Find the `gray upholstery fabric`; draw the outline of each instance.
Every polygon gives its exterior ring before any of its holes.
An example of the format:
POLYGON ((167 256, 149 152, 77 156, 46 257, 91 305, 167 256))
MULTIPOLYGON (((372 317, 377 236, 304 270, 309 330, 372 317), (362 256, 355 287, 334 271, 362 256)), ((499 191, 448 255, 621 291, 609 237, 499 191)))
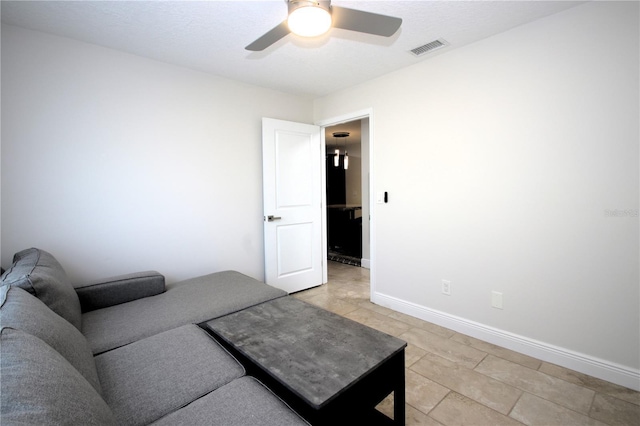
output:
POLYGON ((99 309, 127 302, 141 298, 152 296, 165 292, 165 281, 164 276, 155 271, 145 271, 112 277, 94 281, 74 286, 79 298, 83 312, 99 309))
POLYGON ((210 425, 233 426, 260 425, 285 426, 296 425, 309 425, 307 423, 259 382, 254 378, 246 376, 232 382, 197 400, 182 409, 168 415, 153 424, 159 426, 164 425, 168 426, 181 425, 189 426, 210 425))
POLYGON ((82 332, 89 342, 95 355, 185 324, 203 322, 269 300, 287 295, 284 291, 267 285, 235 271, 225 271, 199 277, 167 285, 165 293, 85 313, 82 320, 83 324, 82 332))
POLYGON ((64 318, 80 330, 81 326, 81 311, 79 299, 63 268, 53 256, 45 251, 33 248, 15 254, 12 265, 2 277, 2 284, 10 284, 24 289, 37 297, 55 312, 64 318))
POLYGON ((40 339, 18 330, 3 327, 0 331, 0 368, 2 380, 0 382, 0 409, 3 425, 25 424, 42 425, 46 424, 69 425, 116 425, 115 420, 108 406, 95 390, 67 360, 40 339))
POLYGON ((118 422, 123 425, 142 425, 147 424, 236 379, 244 374, 244 368, 202 329, 195 325, 186 325, 142 340, 97 356, 96 363, 103 390, 104 398, 112 409, 118 422))
POLYGON ((101 389, 92 352, 85 338, 75 327, 51 310, 43 303, 34 296, 20 288, 9 285, 0 287, 0 326, 5 327, 11 327, 35 336, 41 339, 59 353, 84 376, 87 381, 101 394, 101 389))

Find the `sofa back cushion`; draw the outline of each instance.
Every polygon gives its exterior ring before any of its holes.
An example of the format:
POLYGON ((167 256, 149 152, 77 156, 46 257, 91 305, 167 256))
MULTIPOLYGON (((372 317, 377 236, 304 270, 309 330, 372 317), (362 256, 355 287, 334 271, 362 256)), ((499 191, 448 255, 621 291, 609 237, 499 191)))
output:
POLYGON ((2 276, 2 284, 9 284, 22 288, 37 297, 52 310, 75 326, 79 330, 81 330, 81 309, 79 299, 64 270, 55 258, 48 252, 34 248, 15 253, 12 266, 2 276))
POLYGON ((63 356, 72 366, 76 368, 89 383, 100 393, 102 392, 92 352, 86 339, 75 327, 48 308, 45 304, 23 289, 9 285, 0 286, 0 323, 4 327, 10 327, 38 337, 63 356))
POLYGON ((48 424, 117 425, 113 414, 107 404, 95 390, 67 360, 44 342, 36 337, 15 329, 5 327, 0 330, 0 367, 2 379, 0 386, 0 408, 3 424, 48 424))

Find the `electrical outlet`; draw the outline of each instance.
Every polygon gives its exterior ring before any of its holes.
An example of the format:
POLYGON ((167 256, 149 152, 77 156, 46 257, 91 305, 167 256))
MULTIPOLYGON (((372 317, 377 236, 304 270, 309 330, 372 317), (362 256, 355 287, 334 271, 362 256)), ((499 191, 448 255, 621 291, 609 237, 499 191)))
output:
POLYGON ((446 295, 451 295, 451 282, 443 279, 442 282, 442 293, 446 295))
POLYGON ((492 291, 492 307, 499 309, 503 309, 503 296, 502 292, 492 291))

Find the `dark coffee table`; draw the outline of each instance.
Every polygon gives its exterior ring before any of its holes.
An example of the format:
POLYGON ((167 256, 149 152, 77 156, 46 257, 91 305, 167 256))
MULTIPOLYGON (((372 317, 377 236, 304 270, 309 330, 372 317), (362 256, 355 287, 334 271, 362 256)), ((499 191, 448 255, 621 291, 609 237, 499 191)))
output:
POLYGON ((202 325, 246 367, 247 373, 258 378, 311 424, 344 424, 347 420, 361 424, 405 424, 404 341, 292 297, 288 296, 260 304, 226 316, 206 322, 202 325), (394 421, 375 410, 375 406, 393 391, 394 396, 394 421))

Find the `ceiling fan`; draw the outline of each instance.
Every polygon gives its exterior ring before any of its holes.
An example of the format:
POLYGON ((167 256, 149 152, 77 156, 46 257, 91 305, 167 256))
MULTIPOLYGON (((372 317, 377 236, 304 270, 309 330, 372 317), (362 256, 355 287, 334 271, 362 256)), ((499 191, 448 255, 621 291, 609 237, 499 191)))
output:
POLYGON ((331 1, 293 0, 285 0, 288 6, 288 18, 284 21, 247 46, 245 50, 256 51, 262 51, 291 32, 306 37, 312 37, 320 35, 328 31, 330 27, 338 28, 381 36, 389 37, 397 31, 402 23, 402 19, 394 17, 352 9, 335 6, 331 6, 331 1))

